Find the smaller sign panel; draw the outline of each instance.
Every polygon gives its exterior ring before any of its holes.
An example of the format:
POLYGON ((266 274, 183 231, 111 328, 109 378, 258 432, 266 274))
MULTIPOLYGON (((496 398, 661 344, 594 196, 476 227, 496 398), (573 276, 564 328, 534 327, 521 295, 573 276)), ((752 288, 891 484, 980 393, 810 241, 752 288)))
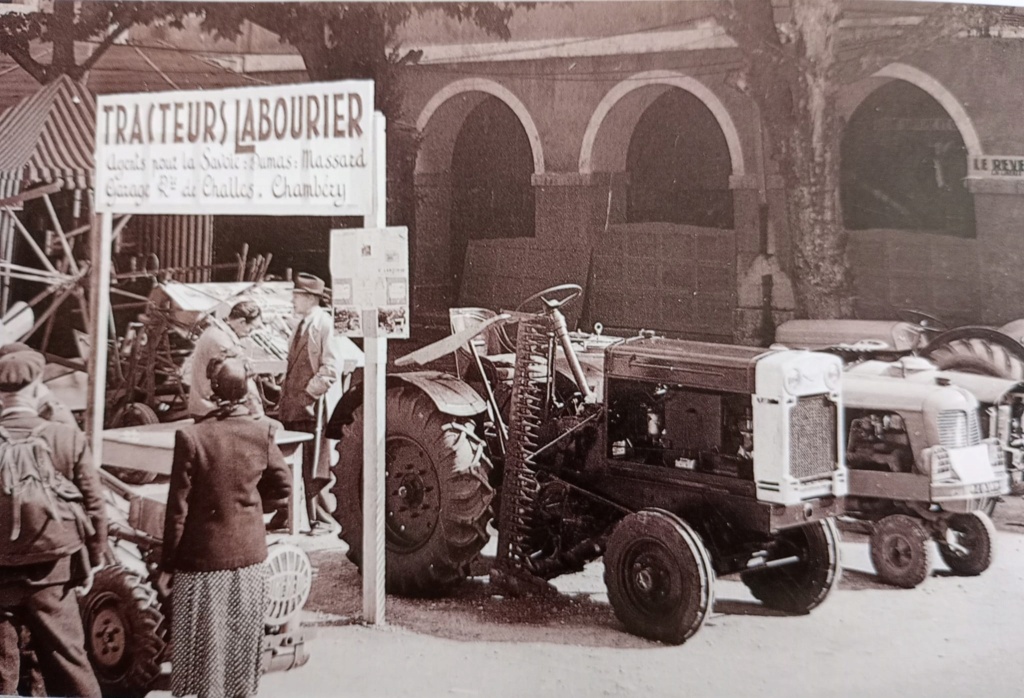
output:
POLYGON ((969 157, 969 177, 978 178, 1024 178, 1024 156, 1013 156, 981 155, 969 157))
POLYGON ((350 337, 374 336, 364 324, 368 318, 376 318, 376 337, 409 338, 409 276, 408 231, 406 227, 388 227, 375 229, 340 229, 331 231, 330 264, 332 279, 332 306, 336 333, 350 337))

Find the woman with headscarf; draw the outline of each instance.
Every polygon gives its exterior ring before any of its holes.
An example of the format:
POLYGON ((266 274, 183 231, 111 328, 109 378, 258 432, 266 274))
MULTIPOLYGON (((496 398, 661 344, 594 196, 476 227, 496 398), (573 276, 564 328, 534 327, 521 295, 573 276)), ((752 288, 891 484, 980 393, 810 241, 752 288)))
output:
POLYGON ((208 371, 217 408, 196 423, 177 431, 166 515, 160 585, 166 590, 169 575, 173 573, 172 630, 173 649, 171 687, 173 695, 245 697, 258 691, 266 589, 265 561, 267 553, 263 515, 287 506, 291 488, 289 469, 274 440, 279 423, 264 416, 253 416, 245 405, 249 373, 242 359, 231 358, 211 361, 208 371))

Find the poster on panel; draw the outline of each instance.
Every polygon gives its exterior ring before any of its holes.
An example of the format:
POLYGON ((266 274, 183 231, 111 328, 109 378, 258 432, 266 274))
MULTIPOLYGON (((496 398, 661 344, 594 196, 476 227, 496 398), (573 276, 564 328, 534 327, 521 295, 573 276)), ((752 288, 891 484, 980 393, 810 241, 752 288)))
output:
POLYGON ((409 338, 409 274, 408 231, 406 227, 388 227, 376 229, 340 229, 331 231, 330 264, 332 279, 332 310, 337 334, 350 337, 373 336, 363 324, 367 315, 376 319, 376 337, 409 338))

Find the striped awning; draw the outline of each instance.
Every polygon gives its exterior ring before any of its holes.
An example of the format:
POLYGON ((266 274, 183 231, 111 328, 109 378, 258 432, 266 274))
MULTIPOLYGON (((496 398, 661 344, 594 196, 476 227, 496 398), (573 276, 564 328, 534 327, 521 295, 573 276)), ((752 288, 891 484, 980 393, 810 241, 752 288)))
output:
POLYGON ((66 76, 62 76, 0 115, 0 180, 15 181, 23 188, 34 183, 47 183, 62 180, 67 188, 88 189, 94 167, 95 99, 89 92, 66 76))

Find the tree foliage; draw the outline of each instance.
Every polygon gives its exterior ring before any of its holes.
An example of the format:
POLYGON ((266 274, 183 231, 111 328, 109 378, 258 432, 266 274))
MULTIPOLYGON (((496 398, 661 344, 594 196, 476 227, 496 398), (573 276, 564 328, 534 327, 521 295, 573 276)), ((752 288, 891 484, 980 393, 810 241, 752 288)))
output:
POLYGON ((166 21, 172 26, 181 27, 181 18, 195 7, 187 3, 165 2, 74 2, 68 0, 54 0, 52 12, 41 11, 25 13, 11 12, 0 15, 0 51, 11 58, 34 79, 41 84, 47 84, 60 75, 66 75, 77 81, 90 70, 104 53, 133 26, 149 24, 161 20, 166 21), (79 49, 87 52, 83 55, 76 55, 76 44, 79 49))
MULTIPOLYGON (((918 22, 888 27, 870 41, 844 42, 840 30, 846 4, 838 0, 791 0, 783 7, 769 0, 727 0, 717 17, 737 45, 744 66, 733 82, 757 104, 771 155, 785 183, 788 221, 793 251, 793 274, 799 314, 809 317, 849 317, 854 307, 845 250, 846 240, 838 204, 840 124, 837 96, 842 86, 870 75, 887 64, 956 37, 966 31, 985 32, 997 19, 994 9, 976 6, 944 5, 929 8, 918 22)), ((907 5, 906 14, 913 14, 917 8, 907 5)))

